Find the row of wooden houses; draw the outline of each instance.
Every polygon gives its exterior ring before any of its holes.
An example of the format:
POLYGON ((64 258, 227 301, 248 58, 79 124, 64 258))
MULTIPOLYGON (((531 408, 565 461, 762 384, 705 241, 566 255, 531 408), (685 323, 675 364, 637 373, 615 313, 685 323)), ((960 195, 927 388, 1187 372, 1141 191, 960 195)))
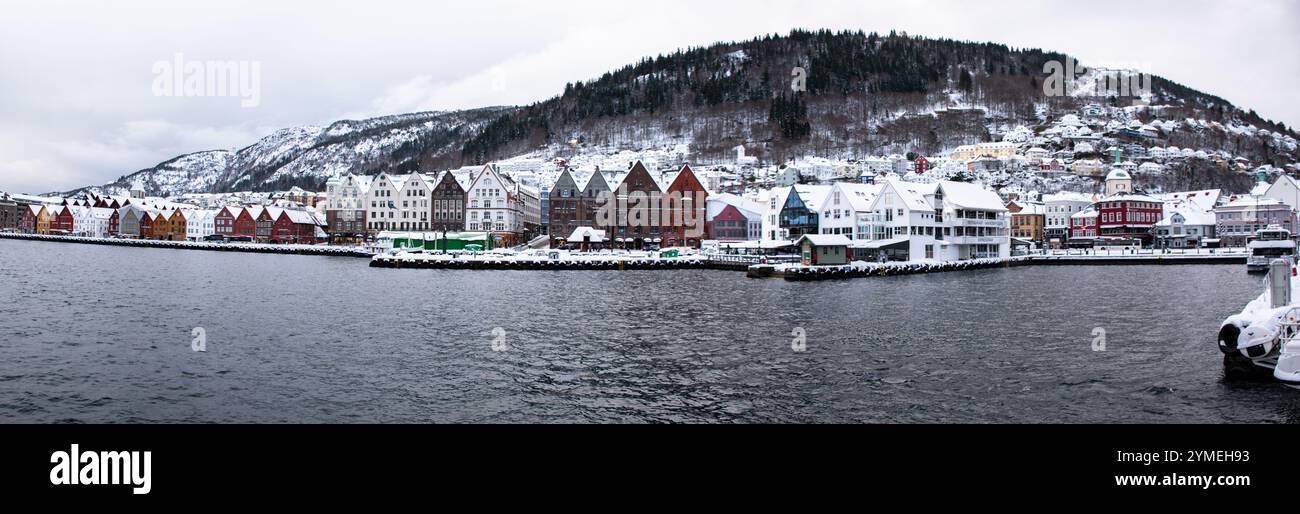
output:
POLYGON ((140 201, 99 198, 92 200, 65 200, 64 205, 40 204, 23 205, 12 215, 15 219, 13 227, 5 227, 19 232, 48 235, 69 235, 89 237, 108 237, 173 241, 196 241, 208 239, 236 239, 274 243, 315 244, 326 239, 325 224, 317 213, 311 211, 257 206, 202 209, 171 206, 162 208, 140 201), (105 207, 117 204, 117 208, 105 207))

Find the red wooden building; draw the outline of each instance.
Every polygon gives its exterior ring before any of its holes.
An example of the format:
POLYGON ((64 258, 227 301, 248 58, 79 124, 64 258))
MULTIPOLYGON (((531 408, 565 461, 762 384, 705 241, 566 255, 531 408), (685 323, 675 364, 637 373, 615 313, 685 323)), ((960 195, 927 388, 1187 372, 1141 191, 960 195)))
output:
POLYGON ((285 209, 274 207, 267 207, 265 208, 256 208, 258 211, 255 217, 256 222, 255 239, 259 241, 271 241, 273 237, 274 227, 275 223, 285 209))
POLYGON ((73 231, 74 225, 74 218, 72 210, 67 205, 54 208, 53 214, 50 219, 50 227, 51 233, 56 233, 69 234, 73 231))
POLYGON ((256 208, 258 212, 254 213, 253 208, 241 208, 238 215, 234 221, 234 225, 233 236, 255 238, 257 234, 257 221, 254 214, 260 214, 261 208, 256 208))
POLYGON ((153 239, 153 223, 155 214, 149 211, 143 211, 139 223, 139 232, 138 239, 153 239))
POLYGON ((315 244, 319 242, 317 229, 320 224, 318 219, 309 212, 300 210, 281 210, 272 227, 271 241, 277 243, 315 244))
POLYGON ((728 241, 733 242, 750 240, 748 231, 749 221, 734 205, 726 205, 708 224, 708 230, 709 238, 721 241, 728 241))
POLYGON ((241 208, 227 206, 221 209, 214 215, 213 222, 213 231, 214 235, 225 237, 230 237, 234 235, 235 231, 235 222, 239 215, 241 208))
POLYGON ((111 236, 117 236, 120 232, 120 213, 118 209, 113 209, 113 211, 109 218, 108 225, 108 234, 111 236))
POLYGON ((661 213, 663 228, 663 242, 666 247, 679 246, 700 247, 701 240, 708 239, 706 223, 708 191, 701 183, 688 165, 684 165, 667 189, 661 213))
POLYGON ((1163 201, 1144 195, 1120 193, 1106 198, 1096 204, 1095 208, 1098 212, 1098 223, 1101 237, 1116 237, 1138 239, 1145 245, 1151 244, 1153 237, 1151 230, 1163 217, 1163 201))

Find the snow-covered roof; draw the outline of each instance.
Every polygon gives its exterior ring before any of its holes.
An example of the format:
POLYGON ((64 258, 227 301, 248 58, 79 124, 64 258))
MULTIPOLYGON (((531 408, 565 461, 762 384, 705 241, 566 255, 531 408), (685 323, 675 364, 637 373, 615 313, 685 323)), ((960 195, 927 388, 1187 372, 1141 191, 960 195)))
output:
POLYGON ((1092 203, 1093 199, 1091 196, 1076 192, 1064 191, 1058 193, 1042 195, 1042 199, 1045 204, 1073 202, 1084 203, 1092 203))
POLYGON ((1000 198, 996 193, 971 183, 944 181, 940 183, 945 195, 945 201, 955 206, 967 209, 976 209, 1003 212, 1007 211, 1000 198))
POLYGON ((1198 208, 1205 211, 1212 210, 1217 204, 1222 194, 1220 189, 1213 189, 1209 190, 1193 191, 1169 193, 1158 196, 1165 201, 1184 201, 1193 204, 1198 208))
MULTIPOLYGON (((902 199, 905 206, 910 210, 933 210, 933 206, 924 198, 928 194, 932 194, 935 190, 935 184, 921 184, 908 182, 904 182, 895 178, 888 178, 885 183, 902 199)), ((883 194, 883 187, 880 192, 883 194)))
POLYGON ((566 240, 569 241, 586 241, 588 237, 590 242, 595 243, 604 242, 606 238, 606 231, 594 229, 593 227, 584 226, 580 227, 577 227, 573 232, 566 240))
POLYGON ((801 245, 806 240, 810 242, 815 246, 849 246, 854 242, 842 234, 806 234, 796 241, 796 245, 801 245))
POLYGON ((310 224, 314 225, 319 223, 314 215, 308 211, 298 210, 283 210, 284 215, 288 216, 290 221, 295 224, 310 224))
POLYGON ((1110 171, 1104 180, 1110 181, 1111 180, 1131 180, 1132 178, 1130 174, 1125 170, 1119 168, 1115 168, 1110 171))
POLYGON ((1100 202, 1117 202, 1121 201, 1142 202, 1163 203, 1162 200, 1143 194, 1119 193, 1114 195, 1103 198, 1100 202))
POLYGON ((1096 218, 1099 214, 1097 210, 1091 208, 1086 210, 1082 211, 1071 216, 1071 219, 1079 219, 1096 218))
POLYGON ((1155 225, 1167 227, 1174 225, 1173 218, 1180 215, 1183 219, 1183 225, 1211 226, 1216 224, 1217 217, 1213 211, 1207 211, 1200 208, 1196 204, 1183 202, 1179 202, 1176 206, 1166 208, 1164 217, 1155 225))

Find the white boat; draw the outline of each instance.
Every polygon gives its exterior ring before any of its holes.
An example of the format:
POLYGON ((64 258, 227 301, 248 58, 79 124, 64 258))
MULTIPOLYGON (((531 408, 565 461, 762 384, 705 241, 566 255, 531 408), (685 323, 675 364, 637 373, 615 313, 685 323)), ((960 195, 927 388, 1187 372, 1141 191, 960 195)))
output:
POLYGON ((1231 380, 1273 378, 1288 386, 1300 389, 1300 307, 1275 309, 1268 318, 1247 324, 1231 319, 1221 327, 1218 339, 1219 347, 1224 356, 1225 375, 1231 380))
POLYGON ((1248 254, 1247 261, 1247 272, 1267 272, 1270 263, 1277 259, 1287 259, 1294 263, 1296 255, 1296 243, 1291 237, 1291 232, 1275 224, 1256 232, 1256 236, 1247 245, 1248 254))

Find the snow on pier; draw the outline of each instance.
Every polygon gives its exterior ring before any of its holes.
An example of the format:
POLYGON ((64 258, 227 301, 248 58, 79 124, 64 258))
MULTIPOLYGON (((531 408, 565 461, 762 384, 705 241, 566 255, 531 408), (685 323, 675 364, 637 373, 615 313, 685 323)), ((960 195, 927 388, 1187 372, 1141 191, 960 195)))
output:
POLYGON ((712 267, 705 256, 661 257, 654 255, 565 255, 554 258, 542 255, 492 253, 476 254, 439 254, 399 252, 395 254, 374 255, 369 266, 384 268, 510 270, 590 270, 699 269, 712 267))

